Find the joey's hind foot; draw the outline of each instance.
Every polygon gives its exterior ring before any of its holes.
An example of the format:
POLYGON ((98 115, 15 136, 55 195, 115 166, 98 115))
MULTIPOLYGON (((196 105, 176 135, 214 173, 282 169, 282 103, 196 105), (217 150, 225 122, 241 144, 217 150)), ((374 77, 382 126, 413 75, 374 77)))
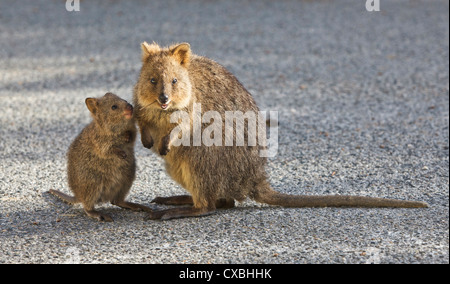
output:
POLYGON ((90 217, 97 219, 98 221, 107 222, 113 222, 113 221, 112 217, 107 214, 99 212, 95 210, 85 210, 86 214, 90 217))

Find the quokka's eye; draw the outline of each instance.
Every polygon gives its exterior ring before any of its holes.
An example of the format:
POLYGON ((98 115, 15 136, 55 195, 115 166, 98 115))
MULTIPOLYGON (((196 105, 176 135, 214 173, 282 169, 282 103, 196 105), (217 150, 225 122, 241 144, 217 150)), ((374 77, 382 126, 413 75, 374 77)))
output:
POLYGON ((157 82, 155 78, 151 78, 150 82, 153 84, 156 84, 157 82))
POLYGON ((177 83, 177 79, 175 77, 172 82, 172 84, 176 84, 177 83))
POLYGON ((111 108, 113 110, 115 110, 119 107, 117 105, 113 105, 111 108))

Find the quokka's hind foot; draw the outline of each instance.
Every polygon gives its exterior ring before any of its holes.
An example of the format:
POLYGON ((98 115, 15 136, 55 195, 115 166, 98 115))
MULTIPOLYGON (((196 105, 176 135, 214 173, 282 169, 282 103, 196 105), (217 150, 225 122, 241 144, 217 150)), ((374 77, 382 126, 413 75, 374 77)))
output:
MULTIPOLYGON (((177 195, 179 196, 163 197, 157 197, 152 200, 151 203, 155 203, 165 205, 193 205, 193 200, 192 196, 188 195, 177 195)), ((215 207, 223 209, 236 207, 235 206, 235 204, 234 199, 219 198, 221 199, 216 200, 215 207)))
POLYGON ((193 201, 192 196, 188 195, 177 195, 179 196, 161 197, 157 197, 152 200, 151 203, 153 203, 165 205, 193 205, 193 201))
POLYGON ((152 208, 148 207, 147 206, 131 202, 123 201, 113 201, 112 204, 122 208, 127 209, 134 211, 140 211, 149 212, 153 212, 152 208))
POLYGON ((225 209, 234 208, 235 206, 235 200, 233 199, 219 198, 221 199, 216 200, 216 208, 225 209))
POLYGON ((179 208, 173 208, 164 210, 154 211, 148 214, 144 219, 145 220, 166 220, 178 218, 191 217, 200 217, 209 215, 213 213, 214 213, 215 209, 196 208, 192 207, 181 207, 179 208))

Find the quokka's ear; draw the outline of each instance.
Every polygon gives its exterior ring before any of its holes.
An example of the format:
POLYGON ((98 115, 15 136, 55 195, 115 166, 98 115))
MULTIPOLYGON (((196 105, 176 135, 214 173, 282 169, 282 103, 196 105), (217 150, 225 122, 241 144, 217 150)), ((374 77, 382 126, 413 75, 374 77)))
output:
POLYGON ((93 98, 87 98, 85 101, 87 107, 92 114, 95 114, 97 110, 98 106, 98 104, 97 99, 93 98))
POLYGON ((141 45, 142 53, 142 59, 143 63, 149 56, 157 53, 161 51, 161 49, 158 44, 157 45, 154 41, 152 44, 148 44, 148 43, 144 41, 141 45))
POLYGON ((179 64, 185 67, 187 67, 189 64, 191 52, 190 45, 187 43, 182 43, 177 45, 171 46, 169 49, 171 57, 172 56, 176 59, 179 64))

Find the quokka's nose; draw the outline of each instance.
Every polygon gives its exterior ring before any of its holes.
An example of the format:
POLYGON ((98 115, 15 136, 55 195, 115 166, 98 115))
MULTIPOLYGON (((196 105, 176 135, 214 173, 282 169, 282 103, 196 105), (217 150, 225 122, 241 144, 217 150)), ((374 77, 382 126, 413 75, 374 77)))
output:
POLYGON ((158 98, 161 104, 165 104, 169 101, 169 97, 165 94, 164 93, 160 95, 159 98, 158 98))
POLYGON ((133 106, 132 105, 128 103, 126 107, 127 110, 133 110, 133 106))

